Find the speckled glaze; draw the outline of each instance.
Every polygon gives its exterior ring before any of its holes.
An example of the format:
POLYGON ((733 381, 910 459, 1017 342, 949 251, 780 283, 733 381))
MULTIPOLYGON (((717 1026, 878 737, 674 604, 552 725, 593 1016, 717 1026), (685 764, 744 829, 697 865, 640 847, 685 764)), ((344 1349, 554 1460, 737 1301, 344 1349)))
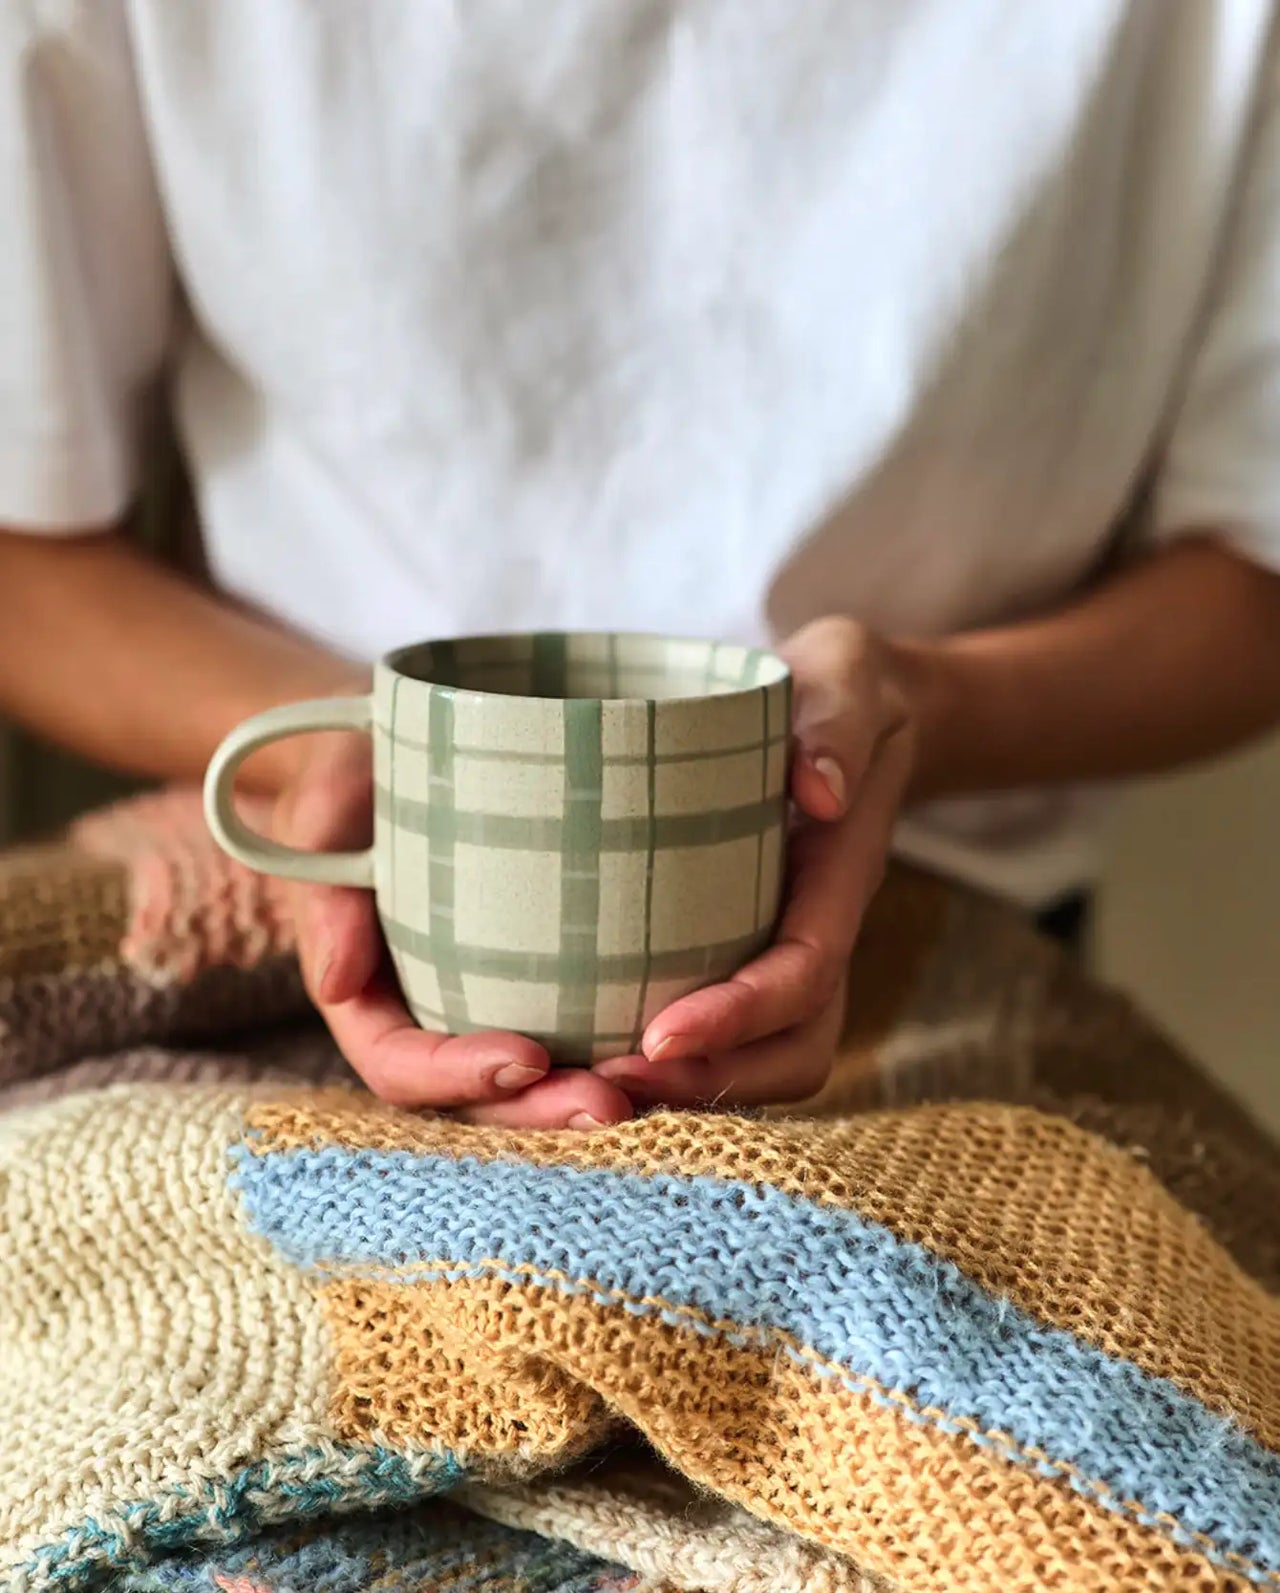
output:
POLYGON ((261 716, 233 734, 211 766, 205 801, 214 833, 233 855, 256 868, 319 881, 375 886, 382 923, 407 1003, 422 1027, 455 1033, 500 1028, 532 1035, 561 1063, 584 1063, 635 1050, 648 1020, 680 995, 729 975, 768 943, 778 911, 784 860, 791 678, 776 656, 732 645, 642 636, 555 634, 428 643, 400 650, 378 665, 372 700, 302 705, 261 716), (375 841, 371 852, 320 856, 292 852, 253 836, 236 824, 227 799, 234 768, 250 750, 277 735, 336 724, 369 724, 374 739, 375 841))

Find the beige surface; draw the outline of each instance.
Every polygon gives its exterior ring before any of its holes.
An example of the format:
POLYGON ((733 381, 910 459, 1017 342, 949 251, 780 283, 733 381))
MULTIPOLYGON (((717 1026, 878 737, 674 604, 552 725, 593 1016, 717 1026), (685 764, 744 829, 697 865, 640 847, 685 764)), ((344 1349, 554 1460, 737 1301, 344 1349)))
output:
POLYGON ((1113 824, 1110 861, 1099 920, 1096 954, 1101 971, 1133 992, 1231 1088, 1280 1130, 1280 739, 1267 746, 1211 770, 1156 784, 1133 793, 1122 805, 1113 824))

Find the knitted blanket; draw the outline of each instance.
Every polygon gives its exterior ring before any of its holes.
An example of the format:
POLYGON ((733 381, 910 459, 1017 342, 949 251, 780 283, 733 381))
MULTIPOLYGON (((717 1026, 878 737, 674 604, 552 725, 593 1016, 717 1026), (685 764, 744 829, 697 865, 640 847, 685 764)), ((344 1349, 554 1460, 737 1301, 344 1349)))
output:
POLYGON ((233 866, 206 840, 193 794, 152 797, 84 820, 66 842, 0 860, 0 1586, 21 1593, 50 1589, 558 1593, 616 1590, 771 1593, 1280 1588, 1280 1156, 1259 1130, 1118 996, 1096 986, 1006 909, 913 872, 890 874, 852 965, 845 1043, 831 1083, 805 1108, 751 1115, 658 1113, 598 1134, 504 1132, 393 1109, 363 1093, 305 1007, 277 887, 233 866))

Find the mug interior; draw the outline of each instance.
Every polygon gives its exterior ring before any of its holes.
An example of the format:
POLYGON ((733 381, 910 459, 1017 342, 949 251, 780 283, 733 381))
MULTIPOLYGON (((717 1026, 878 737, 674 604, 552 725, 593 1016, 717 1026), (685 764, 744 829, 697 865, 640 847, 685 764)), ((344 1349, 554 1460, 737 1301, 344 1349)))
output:
POLYGON ((396 674, 422 682, 449 686, 464 691, 557 700, 647 701, 693 699, 760 688, 785 680, 789 671, 783 661, 768 651, 729 643, 628 633, 565 633, 559 632, 475 637, 418 644, 391 654, 386 663, 396 674))

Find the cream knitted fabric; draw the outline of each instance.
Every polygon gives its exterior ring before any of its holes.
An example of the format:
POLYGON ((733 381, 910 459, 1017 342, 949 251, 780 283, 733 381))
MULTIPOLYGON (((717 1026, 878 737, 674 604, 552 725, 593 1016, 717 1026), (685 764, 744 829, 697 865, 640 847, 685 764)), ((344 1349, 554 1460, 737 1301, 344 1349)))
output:
POLYGON ((791 1536, 712 1495, 697 1491, 653 1460, 630 1458, 595 1464, 561 1480, 503 1488, 480 1484, 463 1485, 453 1498, 489 1519, 567 1541, 607 1560, 616 1560, 683 1593, 890 1593, 890 1584, 863 1573, 849 1560, 791 1536))
MULTIPOLYGON (((126 1551, 139 1525, 121 1506, 153 1500, 158 1521, 180 1510, 179 1487, 199 1498, 203 1484, 213 1512, 219 1483, 251 1463, 270 1471, 274 1459, 312 1450, 340 1472, 344 1463, 326 1418, 329 1354, 321 1312, 304 1278, 236 1220, 226 1173, 226 1147, 237 1132, 246 1097, 217 1091, 186 1091, 180 1113, 161 1092, 124 1089, 84 1095, 0 1119, 0 1191, 6 1216, 0 1256, 0 1379, 6 1414, 6 1439, 0 1446, 0 1542, 12 1589, 27 1585, 17 1568, 42 1547, 90 1521, 117 1532, 126 1551)), ((266 1510, 263 1519, 290 1514, 284 1504, 266 1510)))

